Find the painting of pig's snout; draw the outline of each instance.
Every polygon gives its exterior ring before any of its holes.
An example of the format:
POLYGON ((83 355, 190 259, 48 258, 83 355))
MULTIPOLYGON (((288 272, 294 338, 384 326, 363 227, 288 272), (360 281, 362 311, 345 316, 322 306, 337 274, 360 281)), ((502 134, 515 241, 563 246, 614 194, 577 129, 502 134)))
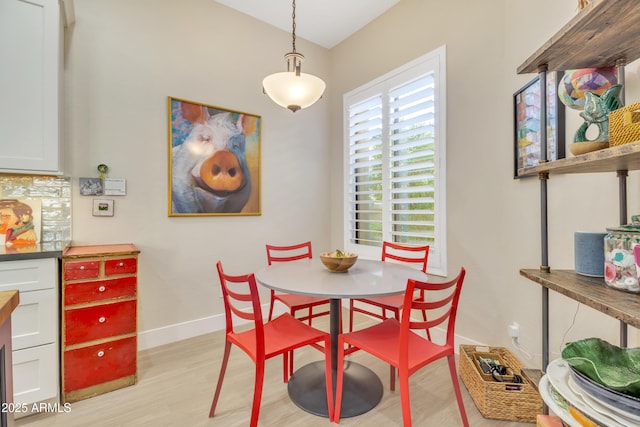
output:
POLYGON ((227 151, 219 151, 203 162, 200 173, 203 184, 210 188, 212 192, 221 195, 226 195, 236 191, 245 185, 245 175, 242 170, 239 160, 235 155, 227 151))
POLYGON ((210 116, 205 109, 204 117, 198 117, 190 132, 182 143, 173 147, 171 172, 172 178, 172 212, 180 214, 207 213, 240 213, 249 199, 252 188, 251 177, 246 158, 246 132, 254 129, 246 129, 242 114, 236 119, 232 113, 218 113, 210 116))

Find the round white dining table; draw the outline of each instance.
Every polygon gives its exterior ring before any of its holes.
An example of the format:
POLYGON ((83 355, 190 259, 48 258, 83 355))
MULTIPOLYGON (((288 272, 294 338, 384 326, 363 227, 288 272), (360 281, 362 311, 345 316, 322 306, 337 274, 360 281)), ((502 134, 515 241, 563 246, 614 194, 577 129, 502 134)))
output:
MULTIPOLYGON (((337 340, 340 328, 341 298, 367 298, 403 294, 408 278, 425 281, 428 275, 410 266, 395 263, 360 259, 346 273, 334 273, 326 269, 318 259, 291 262, 275 263, 254 273, 257 281, 262 285, 279 292, 330 298, 331 365, 335 397, 337 365, 337 340)), ((347 418, 362 414, 375 407, 382 398, 383 388, 381 380, 372 370, 356 362, 345 361, 344 366, 343 396, 341 418, 347 418)), ((324 361, 317 361, 306 365, 295 371, 288 383, 288 392, 291 400, 305 411, 321 416, 328 417, 324 365, 324 361)))

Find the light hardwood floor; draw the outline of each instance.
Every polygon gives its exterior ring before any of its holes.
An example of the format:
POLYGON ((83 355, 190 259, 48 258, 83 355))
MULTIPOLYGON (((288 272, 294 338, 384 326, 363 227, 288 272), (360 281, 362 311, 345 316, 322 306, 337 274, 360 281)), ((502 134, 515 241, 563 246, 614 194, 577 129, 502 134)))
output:
MULTIPOLYGON (((186 427, 213 426, 231 427, 248 425, 252 400, 254 365, 237 347, 233 347, 216 415, 209 420, 208 414, 220 367, 224 338, 224 330, 140 352, 138 363, 138 384, 71 404, 70 413, 43 413, 16 420, 16 426, 41 427, 63 427, 182 426, 186 427)), ((413 375, 410 380, 413 426, 451 427, 462 426, 445 360, 440 360, 413 375)), ((259 422, 259 426, 292 426, 311 427, 332 425, 328 420, 304 412, 289 400, 286 385, 282 380, 282 358, 274 358, 267 362, 264 388, 259 422)), ((385 388, 382 400, 376 408, 360 416, 340 420, 340 426, 402 426, 402 417, 399 393, 389 391, 388 366, 363 352, 357 352, 348 357, 375 370, 382 380, 385 388)), ((479 413, 463 383, 460 382, 471 427, 524 427, 532 424, 484 419, 479 413)), ((321 353, 311 348, 296 351, 295 363, 298 367, 310 361, 321 360, 321 353)), ((359 327, 371 321, 360 317, 359 327)), ((320 321, 313 326, 327 327, 320 321)))

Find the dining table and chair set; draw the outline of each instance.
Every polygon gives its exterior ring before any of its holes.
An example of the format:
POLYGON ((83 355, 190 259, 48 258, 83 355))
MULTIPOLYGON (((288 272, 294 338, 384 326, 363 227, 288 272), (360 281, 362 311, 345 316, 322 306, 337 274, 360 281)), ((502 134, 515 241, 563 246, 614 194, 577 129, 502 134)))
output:
POLYGON ((389 365, 389 389, 394 392, 398 380, 404 427, 412 425, 410 401, 410 376, 435 360, 446 358, 463 427, 469 426, 464 406, 456 367, 454 341, 456 312, 466 270, 462 267, 453 279, 433 281, 426 274, 429 247, 383 242, 380 260, 359 259, 346 273, 330 272, 312 253, 311 241, 287 246, 266 245, 268 266, 253 273, 232 275, 225 272, 221 260, 216 263, 225 308, 226 336, 223 357, 209 417, 214 417, 232 346, 236 346, 248 355, 255 364, 255 380, 250 422, 251 427, 258 425, 266 359, 283 356, 283 380, 287 385, 289 398, 303 410, 338 424, 342 418, 356 417, 371 410, 382 400, 384 387, 381 379, 373 370, 347 357, 352 353, 361 351, 389 365), (294 368, 294 350, 310 346, 325 354, 320 360, 294 368), (269 316, 263 317, 258 284, 270 290, 269 316), (354 327, 354 313, 359 313, 380 320, 359 330, 354 327), (342 320, 342 299, 349 299, 349 324, 347 333, 342 320), (433 343, 430 331, 434 328, 445 329, 444 343, 433 343), (313 325, 314 319, 329 316, 329 331, 324 331, 313 325), (274 318, 274 306, 277 301, 288 307, 286 312, 274 318))

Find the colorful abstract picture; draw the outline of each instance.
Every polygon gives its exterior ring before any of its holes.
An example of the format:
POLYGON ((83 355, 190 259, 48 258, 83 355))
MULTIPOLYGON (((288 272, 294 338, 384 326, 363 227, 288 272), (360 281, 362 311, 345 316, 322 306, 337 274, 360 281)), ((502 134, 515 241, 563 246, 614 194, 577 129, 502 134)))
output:
MULTIPOLYGON (((518 169, 539 165, 541 158, 541 120, 540 77, 538 76, 514 94, 514 127, 515 133, 514 137, 515 145, 514 177, 519 178, 518 169)), ((563 72, 551 72, 547 74, 546 95, 546 127, 547 143, 546 160, 551 161, 560 159, 565 157, 565 136, 564 119, 565 115, 564 104, 559 102, 557 89, 559 80, 562 76, 563 72)))
POLYGON ((40 240, 41 228, 41 201, 37 199, 0 199, 0 242, 2 242, 5 248, 18 251, 35 247, 40 240))
POLYGON ((261 215, 260 178, 261 117, 259 116, 169 97, 169 216, 254 215, 261 215))

